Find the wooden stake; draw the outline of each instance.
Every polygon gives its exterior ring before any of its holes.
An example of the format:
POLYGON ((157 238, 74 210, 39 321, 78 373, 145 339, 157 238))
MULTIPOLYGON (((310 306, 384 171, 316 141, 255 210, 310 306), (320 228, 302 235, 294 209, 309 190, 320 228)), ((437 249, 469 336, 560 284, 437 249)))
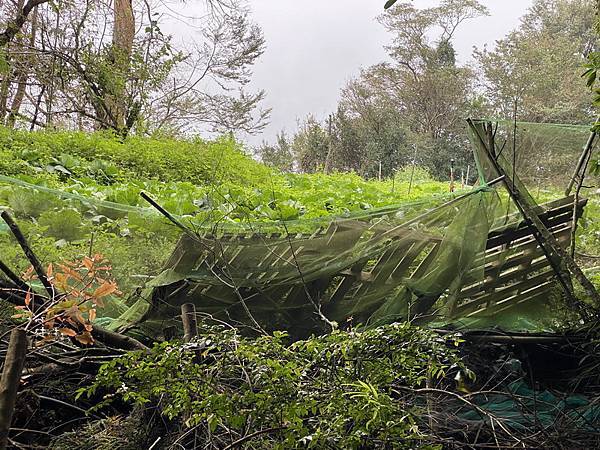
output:
MULTIPOLYGON (((565 196, 570 195, 574 185, 581 177, 585 176, 585 172, 587 167, 587 161, 589 161, 589 157, 591 156, 593 145, 597 134, 596 131, 592 131, 589 136, 585 146, 584 147, 577 164, 574 172, 571 178, 565 191, 565 196)), ((600 122, 600 116, 596 119, 595 126, 600 122)))
POLYGON ((195 305, 191 303, 186 303, 181 306, 181 315, 183 324, 184 334, 184 342, 188 343, 189 342, 198 335, 196 317, 196 312, 195 305))
POLYGON ((16 328, 12 330, 1 379, 0 384, 0 450, 6 450, 8 443, 8 437, 11 424, 22 371, 24 366, 27 350, 27 336, 25 331, 21 329, 16 328))

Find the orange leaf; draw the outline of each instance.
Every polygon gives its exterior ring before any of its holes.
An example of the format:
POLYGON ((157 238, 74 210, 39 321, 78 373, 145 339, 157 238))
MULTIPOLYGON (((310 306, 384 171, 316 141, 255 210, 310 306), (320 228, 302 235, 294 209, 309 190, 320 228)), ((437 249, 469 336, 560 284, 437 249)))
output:
POLYGON ((95 309, 90 309, 89 314, 89 321, 92 322, 96 319, 97 313, 95 309))
POLYGON ((71 329, 67 328, 62 328, 58 330, 62 335, 73 337, 77 335, 77 332, 71 329))
POLYGON ((48 266, 47 271, 47 276, 48 278, 52 277, 53 271, 53 266, 51 262, 48 266))
POLYGON ((22 278, 26 281, 32 280, 32 279, 36 278, 34 272, 34 270, 32 266, 31 266, 22 274, 22 278))
POLYGON ((65 274, 70 276, 81 282, 83 279, 80 274, 71 268, 67 266, 63 265, 60 265, 61 269, 63 270, 65 274))
POLYGON ((113 293, 117 291, 117 287, 115 283, 105 282, 100 286, 93 292, 92 297, 96 298, 97 299, 104 297, 113 293))
POLYGON ((94 340, 91 334, 87 331, 79 335, 74 338, 81 343, 85 345, 88 345, 93 344, 94 340))
POLYGON ((70 318, 79 322, 84 325, 86 321, 81 312, 77 306, 73 306, 69 308, 64 312, 70 317, 68 318, 70 318))
POLYGON ((31 291, 28 291, 24 300, 25 305, 28 307, 31 301, 31 291))
POLYGON ((84 257, 83 261, 82 259, 82 264, 89 270, 91 270, 94 264, 93 260, 88 257, 84 257))

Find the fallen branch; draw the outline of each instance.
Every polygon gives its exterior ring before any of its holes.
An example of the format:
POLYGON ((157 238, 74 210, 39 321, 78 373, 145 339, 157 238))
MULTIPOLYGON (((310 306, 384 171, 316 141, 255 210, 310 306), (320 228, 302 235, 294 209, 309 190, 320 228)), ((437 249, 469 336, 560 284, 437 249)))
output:
POLYGON ((107 330, 101 327, 94 325, 91 332, 93 337, 102 343, 110 347, 114 347, 121 350, 129 350, 127 351, 138 350, 149 351, 149 348, 137 340, 133 338, 113 331, 107 330))
POLYGON ((55 291, 46 274, 39 260, 29 245, 21 230, 7 211, 3 211, 1 214, 2 218, 8 226, 14 236, 21 247, 25 255, 29 261, 48 294, 50 298, 54 298, 55 294, 55 291))

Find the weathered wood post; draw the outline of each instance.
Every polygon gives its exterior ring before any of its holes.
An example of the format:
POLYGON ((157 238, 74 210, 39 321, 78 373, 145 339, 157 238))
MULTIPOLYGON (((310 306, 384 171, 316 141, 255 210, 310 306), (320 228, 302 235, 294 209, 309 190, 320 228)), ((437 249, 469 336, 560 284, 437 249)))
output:
POLYGON ((181 306, 183 327, 184 331, 184 342, 188 343, 189 342, 198 335, 197 326, 195 305, 191 303, 186 303, 181 306))
POLYGON ((12 330, 0 382, 0 450, 6 450, 8 443, 8 437, 11 424, 22 371, 24 366, 27 350, 27 335, 25 331, 21 329, 16 328, 12 330))

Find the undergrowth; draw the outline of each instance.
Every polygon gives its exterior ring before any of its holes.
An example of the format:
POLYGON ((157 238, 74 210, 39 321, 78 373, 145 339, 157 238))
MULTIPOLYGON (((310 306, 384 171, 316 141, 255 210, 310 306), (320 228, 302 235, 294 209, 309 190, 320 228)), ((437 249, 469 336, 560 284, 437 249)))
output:
POLYGON ((274 449, 311 448, 440 448, 428 444, 428 436, 422 432, 419 425, 428 405, 411 397, 410 389, 440 384, 449 371, 458 372, 462 367, 456 348, 460 342, 457 336, 442 336, 403 322, 365 331, 336 331, 331 334, 289 344, 286 334, 281 332, 255 339, 243 338, 235 329, 205 328, 197 341, 187 344, 172 342, 156 344, 150 354, 134 352, 103 365, 91 387, 80 390, 80 395, 92 397, 104 392, 104 400, 98 409, 118 398, 137 406, 160 404, 162 414, 168 419, 182 422, 183 430, 171 445, 186 447, 187 441, 205 442, 205 448, 251 448, 274 449))

